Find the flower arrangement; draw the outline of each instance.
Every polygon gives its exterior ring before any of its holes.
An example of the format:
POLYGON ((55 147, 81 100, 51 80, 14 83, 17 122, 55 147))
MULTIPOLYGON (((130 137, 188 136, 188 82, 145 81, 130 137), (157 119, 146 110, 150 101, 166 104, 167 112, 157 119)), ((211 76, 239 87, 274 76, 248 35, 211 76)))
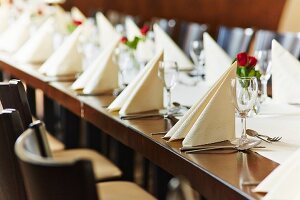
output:
POLYGON ((67 31, 68 29, 69 33, 72 33, 77 27, 83 23, 83 22, 79 20, 75 20, 73 19, 70 24, 67 25, 67 31))
POLYGON ((258 70, 255 70, 255 65, 257 64, 257 60, 255 57, 247 55, 247 53, 243 52, 238 54, 237 53, 236 59, 233 61, 237 61, 237 68, 236 73, 238 77, 245 78, 255 77, 258 79, 260 78, 261 74, 258 70))
POLYGON ((124 44, 131 49, 135 50, 137 48, 138 44, 140 41, 144 41, 146 40, 146 36, 150 29, 151 28, 147 25, 144 25, 140 30, 142 36, 135 36, 133 40, 129 41, 127 37, 125 37, 125 36, 120 39, 122 40, 120 40, 122 44, 124 44))

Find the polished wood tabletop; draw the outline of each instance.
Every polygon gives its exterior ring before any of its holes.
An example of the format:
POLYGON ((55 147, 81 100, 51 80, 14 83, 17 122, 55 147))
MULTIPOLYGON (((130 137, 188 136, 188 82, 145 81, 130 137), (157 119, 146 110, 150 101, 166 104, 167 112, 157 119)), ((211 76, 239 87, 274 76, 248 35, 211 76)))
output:
POLYGON ((169 130, 172 124, 168 119, 160 118, 125 120, 120 119, 117 112, 109 113, 106 108, 115 98, 111 95, 87 96, 82 96, 70 89, 72 82, 65 81, 61 82, 54 81, 50 78, 40 74, 37 70, 39 66, 18 63, 11 60, 10 56, 0 53, 0 68, 4 71, 23 81, 27 84, 34 88, 43 90, 44 94, 57 102, 67 109, 91 123, 120 142, 136 151, 160 167, 173 175, 184 175, 191 183, 192 187, 201 193, 208 199, 260 199, 264 195, 251 192, 253 185, 247 185, 248 182, 255 183, 262 181, 268 174, 278 166, 278 164, 256 153, 250 151, 246 152, 211 153, 199 154, 187 154, 180 152, 181 141, 168 142, 160 137, 163 135, 151 135, 151 133, 169 130))

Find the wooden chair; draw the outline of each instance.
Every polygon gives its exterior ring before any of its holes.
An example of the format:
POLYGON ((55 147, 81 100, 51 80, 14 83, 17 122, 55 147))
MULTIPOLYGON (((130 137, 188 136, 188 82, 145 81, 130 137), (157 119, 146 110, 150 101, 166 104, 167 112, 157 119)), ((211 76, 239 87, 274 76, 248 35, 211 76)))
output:
POLYGON ((116 199, 120 199, 124 200, 129 199, 141 199, 146 200, 155 198, 133 183, 120 181, 100 183, 95 186, 95 178, 93 174, 92 163, 87 159, 79 156, 75 159, 65 160, 58 160, 43 156, 40 147, 48 142, 45 140, 43 124, 40 122, 35 122, 20 136, 15 145, 15 151, 19 161, 23 175, 26 189, 29 198, 33 200, 54 200, 77 200, 116 199))
MULTIPOLYGON (((59 159, 65 159, 67 160, 76 158, 79 156, 84 157, 92 161, 94 167, 94 171, 97 181, 102 181, 107 180, 116 179, 121 177, 122 173, 119 168, 106 158, 100 154, 93 150, 81 148, 79 149, 72 149, 56 151, 52 151, 53 157, 59 159)), ((32 120, 31 113, 28 102, 26 92, 23 85, 21 81, 17 80, 12 80, 7 83, 0 83, 0 100, 2 104, 3 108, 13 108, 19 111, 22 121, 24 127, 28 127, 32 120)), ((51 134, 46 134, 47 140, 53 141, 53 139, 49 140, 49 135, 51 134)), ((49 143, 50 149, 52 149, 50 141, 49 143)))
POLYGON ((284 33, 280 33, 272 31, 266 30, 258 30, 255 35, 254 50, 270 50, 272 45, 272 40, 274 39, 277 41, 286 49, 292 54, 296 57, 299 58, 300 54, 300 34, 298 33, 288 33, 290 32, 284 33))
POLYGON ((21 172, 18 163, 17 158, 14 152, 14 145, 16 141, 19 136, 24 130, 19 114, 16 110, 12 109, 4 109, 0 114, 0 135, 1 139, 0 140, 0 199, 7 200, 25 200, 27 199, 26 195, 25 188, 21 172))
POLYGON ((246 29, 236 27, 234 28, 230 28, 223 26, 221 26, 218 33, 217 42, 228 54, 231 58, 232 58, 236 57, 237 53, 242 52, 246 52, 249 50, 250 44, 254 34, 254 30, 250 28, 246 28, 246 29))
POLYGON ((188 56, 190 55, 190 49, 192 42, 196 40, 201 40, 202 42, 203 37, 203 33, 207 31, 208 29, 208 25, 204 24, 200 24, 193 22, 181 22, 180 24, 180 28, 178 36, 178 43, 179 45, 188 56))

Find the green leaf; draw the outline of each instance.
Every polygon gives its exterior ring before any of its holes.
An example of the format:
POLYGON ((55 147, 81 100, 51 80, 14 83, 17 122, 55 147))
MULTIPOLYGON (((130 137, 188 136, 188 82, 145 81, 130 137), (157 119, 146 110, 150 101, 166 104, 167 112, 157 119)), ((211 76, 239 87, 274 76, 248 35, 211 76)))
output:
POLYGON ((68 24, 67 27, 67 31, 68 29, 69 33, 71 33, 78 27, 76 25, 72 24, 68 24))
POLYGON ((136 49, 138 44, 140 40, 143 40, 139 37, 135 37, 134 40, 130 41, 127 41, 126 44, 129 48, 134 49, 136 49))
POLYGON ((252 77, 256 76, 256 72, 255 69, 252 68, 249 72, 248 75, 248 77, 252 77))

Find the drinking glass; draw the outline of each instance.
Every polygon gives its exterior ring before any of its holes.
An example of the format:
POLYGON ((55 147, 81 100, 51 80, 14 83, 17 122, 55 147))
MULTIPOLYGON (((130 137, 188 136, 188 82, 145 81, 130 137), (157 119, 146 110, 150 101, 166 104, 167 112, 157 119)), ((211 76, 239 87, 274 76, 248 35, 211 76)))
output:
POLYGON ((271 74, 271 51, 269 50, 257 50, 259 51, 255 51, 255 57, 256 57, 258 61, 256 66, 257 70, 259 70, 261 74, 260 80, 261 82, 261 88, 260 93, 261 93, 259 101, 260 101, 261 104, 263 102, 268 98, 267 93, 267 83, 270 78, 271 74))
POLYGON ((246 131, 246 122, 247 116, 250 110, 252 110, 257 98, 258 90, 258 85, 256 77, 235 77, 237 78, 231 80, 231 91, 233 99, 233 103, 238 113, 240 118, 241 118, 243 130, 241 138, 239 138, 232 142, 238 144, 236 145, 240 145, 252 142, 254 140, 247 138, 246 131))
POLYGON ((195 76, 204 78, 205 72, 204 74, 205 58, 203 44, 204 43, 200 40, 195 40, 191 42, 190 49, 189 48, 190 55, 195 65, 195 70, 193 73, 195 76))
POLYGON ((178 74, 178 66, 176 62, 172 61, 161 61, 160 63, 159 61, 159 66, 158 77, 162 80, 164 84, 164 88, 166 89, 168 100, 167 108, 167 112, 168 114, 172 113, 172 109, 171 92, 172 88, 176 85, 178 74))

